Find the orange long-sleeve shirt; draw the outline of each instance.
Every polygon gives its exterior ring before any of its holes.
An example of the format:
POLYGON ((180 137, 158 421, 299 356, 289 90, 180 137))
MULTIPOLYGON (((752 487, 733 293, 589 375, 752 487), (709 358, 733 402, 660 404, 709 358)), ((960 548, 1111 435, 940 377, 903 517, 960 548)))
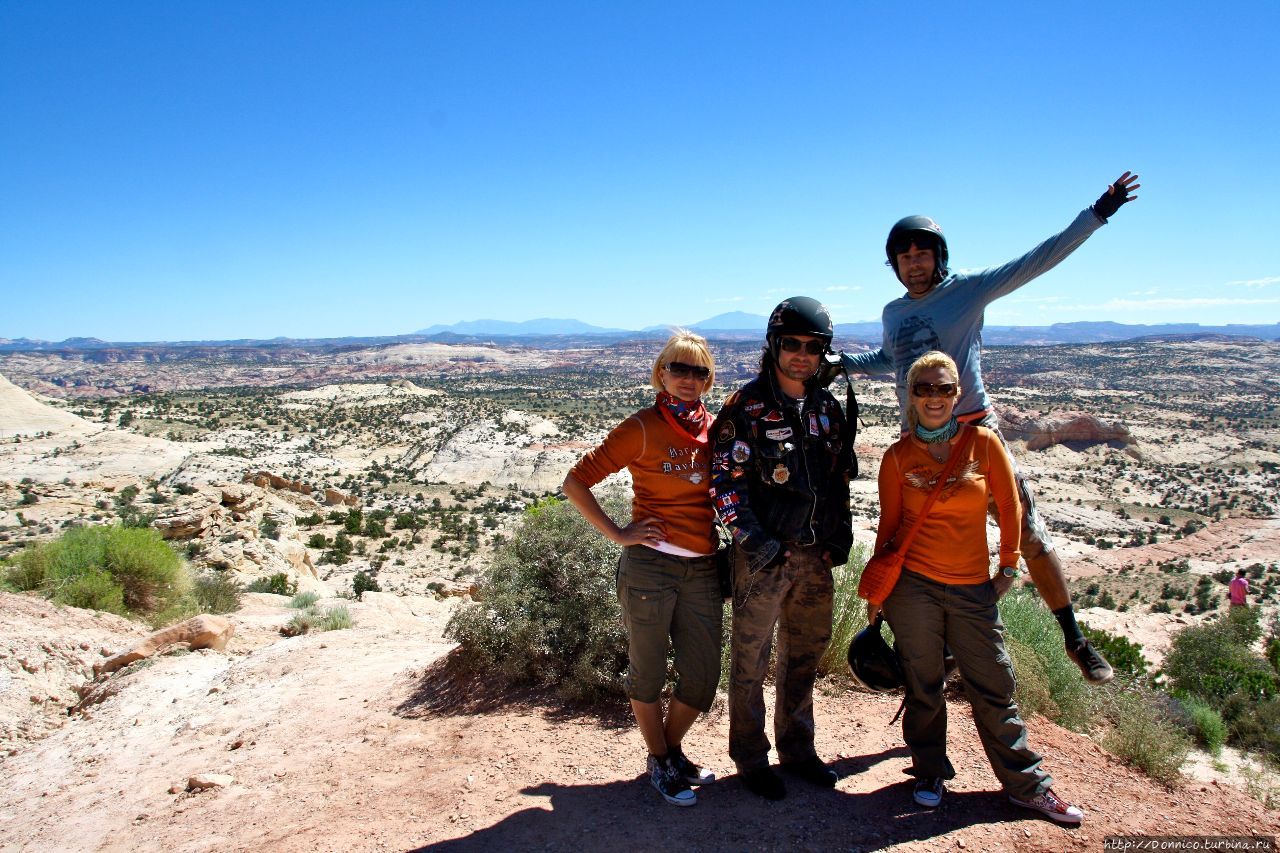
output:
POLYGON ((598 447, 588 453, 571 469, 570 474, 589 487, 626 467, 633 479, 632 518, 639 519, 652 516, 663 520, 669 543, 700 554, 713 554, 719 545, 714 529, 714 512, 710 496, 709 453, 706 445, 700 445, 688 434, 671 426, 654 408, 638 411, 614 429, 598 447))
MULTIPOLYGON (((988 495, 994 496, 999 513, 1000 542, 999 565, 1016 565, 1020 540, 1019 505, 1012 462, 996 434, 983 427, 971 427, 977 431, 964 456, 958 462, 910 546, 904 564, 906 568, 944 584, 974 584, 988 580, 990 573, 986 526, 988 495)), ((923 443, 909 434, 890 447, 883 458, 878 477, 880 512, 876 546, 877 552, 900 532, 904 537, 917 518, 945 465, 934 460, 923 443)), ((959 437, 952 439, 953 452, 959 437)))

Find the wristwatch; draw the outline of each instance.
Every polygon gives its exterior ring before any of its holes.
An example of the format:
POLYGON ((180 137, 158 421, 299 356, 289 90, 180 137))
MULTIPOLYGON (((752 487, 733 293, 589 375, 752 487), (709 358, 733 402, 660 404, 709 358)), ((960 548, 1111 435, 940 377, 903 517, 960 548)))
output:
POLYGON ((1022 574, 1015 566, 1004 565, 999 567, 999 574, 1007 578, 1016 579, 1022 574))

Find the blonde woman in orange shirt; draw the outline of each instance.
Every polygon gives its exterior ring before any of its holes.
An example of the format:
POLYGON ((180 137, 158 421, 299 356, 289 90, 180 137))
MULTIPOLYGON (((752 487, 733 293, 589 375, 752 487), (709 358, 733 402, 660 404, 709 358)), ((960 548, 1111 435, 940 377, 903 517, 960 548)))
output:
POLYGON ((569 471, 562 488, 569 500, 598 531, 624 547, 618 568, 617 588, 628 638, 629 666, 623 683, 648 750, 647 773, 652 784, 672 805, 691 806, 697 803, 691 786, 713 783, 716 776, 683 754, 682 739, 698 716, 710 709, 719 682, 723 608, 714 557, 718 545, 709 488, 708 432, 712 419, 700 398, 714 382, 714 363, 705 338, 680 329, 672 336, 654 362, 650 381, 657 393, 655 404, 626 419, 569 471), (589 488, 625 467, 633 478, 632 522, 621 528, 605 514, 589 488), (665 718, 660 697, 666 682, 668 643, 674 648, 676 682, 665 718))
POLYGON ((1052 777, 1041 768, 1041 756, 1028 747, 1026 727, 1013 700, 1015 681, 996 602, 1015 580, 1020 535, 1017 490, 1012 462, 997 435, 984 427, 958 425, 953 412, 960 391, 956 364, 949 356, 933 350, 915 361, 907 374, 909 431, 885 453, 878 478, 881 513, 876 544, 877 552, 915 522, 953 452, 962 453, 906 553, 902 575, 882 608, 893 630, 907 685, 903 732, 914 763, 908 772, 917 778, 912 795, 917 804, 931 809, 940 806, 945 782, 956 774, 946 754, 947 712, 943 691, 945 676, 944 649, 948 647, 956 659, 984 749, 1011 802, 1066 824, 1080 824, 1084 813, 1054 795, 1052 777), (991 578, 986 529, 988 499, 995 499, 1000 518, 999 571, 991 578))

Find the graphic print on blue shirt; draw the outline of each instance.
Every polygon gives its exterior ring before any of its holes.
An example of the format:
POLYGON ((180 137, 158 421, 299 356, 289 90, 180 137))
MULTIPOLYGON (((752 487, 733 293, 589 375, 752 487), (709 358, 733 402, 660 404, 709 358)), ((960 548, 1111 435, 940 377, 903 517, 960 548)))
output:
POLYGON ((933 325, 931 318, 914 315, 904 319, 896 331, 893 341, 894 350, 893 363, 897 369, 897 379, 899 383, 905 383, 906 374, 911 364, 920 356, 932 350, 942 350, 940 339, 933 325))

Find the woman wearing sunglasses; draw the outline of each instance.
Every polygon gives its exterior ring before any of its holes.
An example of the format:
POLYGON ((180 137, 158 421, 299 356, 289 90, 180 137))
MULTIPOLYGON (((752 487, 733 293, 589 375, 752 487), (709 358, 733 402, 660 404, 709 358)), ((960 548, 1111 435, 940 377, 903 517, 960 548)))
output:
MULTIPOLYGON (((956 364, 949 356, 933 350, 914 361, 907 375, 909 432, 885 452, 878 478, 881 513, 876 544, 877 552, 913 527, 953 454, 959 454, 908 547, 901 577, 883 604, 883 613, 893 630, 906 681, 906 700, 902 731, 913 760, 914 802, 929 809, 940 805, 945 781, 956 775, 946 753, 947 710, 943 695, 945 646, 957 660, 978 733, 997 778, 1014 804, 1040 812, 1059 823, 1080 824, 1084 814, 1052 793, 1052 779, 1041 767, 1041 756, 1028 748, 1026 727, 1013 700, 1015 682, 990 573, 986 526, 988 499, 994 497, 1000 517, 999 572, 1015 578, 1019 544, 1018 501, 1012 464, 997 435, 984 427, 958 425, 953 411, 960 391, 956 364)), ((879 608, 869 604, 872 622, 879 608)))
POLYGON ((647 771, 652 785, 673 805, 692 806, 697 800, 690 786, 712 783, 716 777, 683 754, 682 739, 698 716, 711 708, 720 675, 722 603, 714 557, 718 544, 709 489, 708 430, 712 420, 701 399, 714 381, 714 363, 705 338, 680 329, 670 338, 652 366, 651 383, 658 395, 654 405, 627 418, 568 472, 562 491, 585 518, 610 540, 624 546, 618 569, 617 587, 629 644, 629 667, 623 683, 648 750, 647 771), (632 521, 622 528, 615 524, 602 509, 589 488, 626 467, 633 479, 632 521), (664 719, 660 696, 666 683, 668 642, 674 649, 676 684, 664 719))

